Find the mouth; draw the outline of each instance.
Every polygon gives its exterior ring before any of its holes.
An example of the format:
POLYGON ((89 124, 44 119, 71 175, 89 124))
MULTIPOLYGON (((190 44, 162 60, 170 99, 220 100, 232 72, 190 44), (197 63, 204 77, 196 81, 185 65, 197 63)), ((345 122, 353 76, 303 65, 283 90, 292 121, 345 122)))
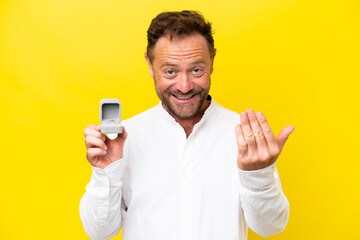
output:
POLYGON ((187 95, 177 95, 171 94, 171 97, 177 102, 181 104, 184 104, 191 103, 197 94, 187 95))

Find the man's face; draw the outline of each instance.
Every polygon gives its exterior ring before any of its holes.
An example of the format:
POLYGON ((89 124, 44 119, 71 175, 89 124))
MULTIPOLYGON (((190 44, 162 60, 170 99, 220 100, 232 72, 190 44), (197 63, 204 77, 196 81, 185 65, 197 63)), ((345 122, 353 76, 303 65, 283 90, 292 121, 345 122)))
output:
POLYGON ((169 36, 161 37, 157 42, 153 51, 153 60, 152 65, 146 55, 146 57, 150 70, 150 76, 154 78, 156 91, 166 110, 176 117, 183 119, 189 119, 196 116, 204 111, 205 101, 208 95, 210 84, 210 78, 213 68, 213 60, 214 56, 210 56, 207 43, 204 37, 198 34, 182 37, 175 37, 171 42, 169 36))

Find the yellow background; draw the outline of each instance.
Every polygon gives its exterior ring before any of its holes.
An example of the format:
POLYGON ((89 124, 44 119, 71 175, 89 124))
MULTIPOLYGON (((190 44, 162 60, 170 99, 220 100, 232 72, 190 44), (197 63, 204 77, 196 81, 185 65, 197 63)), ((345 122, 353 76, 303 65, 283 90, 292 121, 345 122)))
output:
MULTIPOLYGON (((217 51, 211 93, 216 102, 239 113, 249 108, 264 112, 276 134, 289 123, 297 128, 289 139, 277 164, 285 193, 290 202, 290 219, 285 231, 268 239, 360 239, 359 120, 359 110, 360 2, 355 0, 324 1, 302 0, 227 0, 212 2, 207 0, 163 1, 156 0, 146 1, 45 0, 41 1, 1 0, 0 5, 0 124, 1 128, 0 189, 0 239, 87 239, 79 217, 78 204, 91 175, 91 169, 86 160, 83 131, 88 124, 99 124, 99 102, 101 98, 118 97, 123 105, 123 120, 156 105, 158 101, 143 55, 146 48, 146 31, 153 17, 165 10, 197 9, 213 23, 217 51)), ((250 231, 249 239, 263 239, 250 231)))

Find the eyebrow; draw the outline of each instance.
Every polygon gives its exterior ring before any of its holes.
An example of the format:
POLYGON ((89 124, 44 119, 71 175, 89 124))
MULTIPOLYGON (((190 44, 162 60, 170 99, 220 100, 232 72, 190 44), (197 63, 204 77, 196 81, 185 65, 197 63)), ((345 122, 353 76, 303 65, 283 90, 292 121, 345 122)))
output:
POLYGON ((160 68, 164 67, 165 66, 177 67, 179 65, 169 63, 165 63, 161 65, 160 68))
MULTIPOLYGON (((167 63, 166 62, 164 63, 159 67, 161 68, 167 66, 173 67, 177 67, 179 65, 175 64, 167 63)), ((206 65, 205 61, 201 60, 197 61, 194 62, 190 64, 192 65, 202 64, 206 65)))
POLYGON ((191 63, 193 65, 202 64, 206 65, 206 63, 202 60, 201 60, 191 63))

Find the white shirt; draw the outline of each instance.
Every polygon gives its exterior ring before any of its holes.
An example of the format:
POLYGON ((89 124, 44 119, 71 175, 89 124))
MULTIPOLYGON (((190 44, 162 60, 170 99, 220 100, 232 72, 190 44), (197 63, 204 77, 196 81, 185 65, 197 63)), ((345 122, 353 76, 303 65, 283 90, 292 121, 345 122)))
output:
POLYGON ((80 202, 80 215, 85 231, 91 239, 108 239, 118 234, 119 230, 123 226, 122 240, 232 240, 247 239, 247 226, 264 237, 280 232, 285 228, 289 214, 289 204, 282 191, 279 177, 274 164, 264 169, 253 171, 242 171, 237 166, 237 147, 235 135, 235 126, 240 120, 239 115, 218 105, 213 100, 199 122, 194 127, 188 139, 183 129, 160 104, 122 123, 129 134, 124 147, 124 157, 108 166, 104 170, 94 167, 90 182, 86 187, 86 192, 80 202))

